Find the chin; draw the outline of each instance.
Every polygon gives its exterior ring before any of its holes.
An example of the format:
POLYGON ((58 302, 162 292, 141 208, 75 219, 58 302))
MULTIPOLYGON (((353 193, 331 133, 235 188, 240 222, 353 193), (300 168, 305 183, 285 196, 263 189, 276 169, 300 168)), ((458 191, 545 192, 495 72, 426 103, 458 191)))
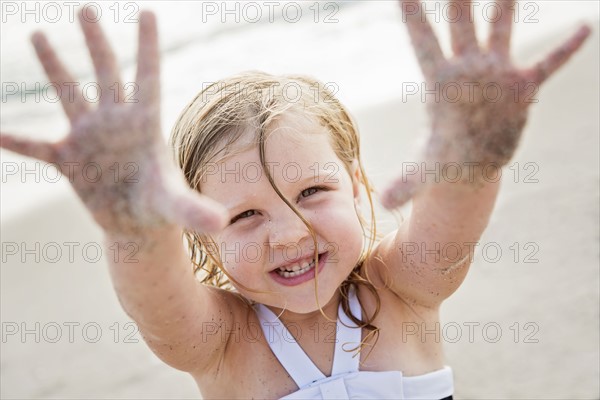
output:
POLYGON ((299 314, 321 313, 320 309, 325 309, 332 301, 337 299, 336 295, 341 284, 348 277, 352 270, 353 264, 348 267, 346 271, 338 271, 332 274, 335 269, 341 266, 337 263, 333 263, 324 266, 323 270, 317 275, 318 283, 318 304, 315 289, 315 278, 297 285, 285 288, 277 287, 277 293, 265 288, 265 292, 261 293, 252 292, 236 287, 241 294, 252 301, 292 313, 299 314))
POLYGON ((326 289, 322 288, 323 284, 319 284, 319 291, 318 300, 319 304, 317 304, 317 297, 314 290, 314 281, 312 281, 310 289, 308 293, 305 292, 301 298, 294 299, 289 297, 287 305, 281 304, 277 307, 289 312, 300 314, 308 314, 318 312, 320 313, 320 308, 323 309, 333 300, 338 289, 339 285, 334 286, 326 289))

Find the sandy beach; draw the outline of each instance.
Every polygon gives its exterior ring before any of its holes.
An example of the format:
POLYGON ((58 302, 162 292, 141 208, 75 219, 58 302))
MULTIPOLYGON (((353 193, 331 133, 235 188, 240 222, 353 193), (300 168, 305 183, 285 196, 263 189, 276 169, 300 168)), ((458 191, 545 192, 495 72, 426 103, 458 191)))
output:
MULTIPOLYGON (((503 170, 503 185, 491 221, 477 249, 471 271, 462 286, 442 307, 442 333, 448 364, 455 370, 455 399, 596 399, 600 397, 599 274, 600 250, 599 219, 599 131, 599 33, 597 20, 589 40, 571 62, 543 86, 532 109, 521 147, 508 167, 503 170)), ((65 190, 45 201, 39 201, 25 213, 3 216, 0 231, 3 251, 0 284, 2 337, 0 361, 0 396, 4 399, 98 399, 102 398, 121 399, 197 399, 200 395, 193 378, 162 363, 146 346, 119 304, 108 275, 107 260, 113 254, 99 247, 103 236, 72 191, 65 190), (32 249, 30 253, 11 253, 15 247, 32 249)), ((398 173, 397 160, 411 161, 414 144, 427 132, 427 123, 424 105, 417 97, 404 102, 401 96, 353 110, 360 128, 367 171, 380 188, 398 173)), ((542 54, 558 43, 573 30, 558 30, 519 49, 520 54, 542 54)), ((26 194, 26 189, 13 184, 2 187, 2 198, 26 194)), ((391 215, 381 213, 386 230, 393 225, 391 215)))

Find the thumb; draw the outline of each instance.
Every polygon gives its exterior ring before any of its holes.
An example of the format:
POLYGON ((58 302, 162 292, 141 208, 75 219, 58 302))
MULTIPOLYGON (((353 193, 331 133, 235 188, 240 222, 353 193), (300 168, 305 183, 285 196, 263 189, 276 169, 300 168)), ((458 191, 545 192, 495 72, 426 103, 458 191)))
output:
POLYGON ((51 163, 57 163, 57 152, 54 144, 49 142, 39 141, 23 138, 19 138, 15 136, 4 133, 0 133, 0 147, 25 156, 34 158, 51 163))
POLYGON ((228 216, 224 207, 219 203, 188 188, 175 192, 169 193, 167 198, 160 208, 167 219, 176 223, 180 226, 200 232, 207 233, 217 233, 226 226, 228 220, 228 216))
POLYGON ((381 202, 384 207, 389 210, 402 206, 423 189, 425 185, 420 178, 420 174, 404 174, 391 182, 383 192, 381 198, 381 202))

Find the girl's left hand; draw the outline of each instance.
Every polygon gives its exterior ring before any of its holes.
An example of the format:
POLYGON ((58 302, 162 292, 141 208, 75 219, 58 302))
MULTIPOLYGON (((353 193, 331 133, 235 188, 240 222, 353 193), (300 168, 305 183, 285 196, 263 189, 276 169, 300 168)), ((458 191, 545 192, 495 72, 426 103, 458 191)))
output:
MULTIPOLYGON (((421 2, 401 0, 402 13, 417 57, 426 81, 422 87, 427 89, 427 107, 433 127, 425 148, 423 165, 429 165, 428 170, 449 163, 469 163, 483 169, 491 163, 500 168, 511 159, 518 145, 527 117, 528 106, 536 101, 534 96, 540 85, 572 56, 590 34, 590 28, 584 25, 568 40, 531 68, 519 69, 512 64, 509 50, 515 1, 496 1, 497 6, 502 12, 498 20, 492 24, 487 46, 479 46, 472 21, 470 0, 452 1, 454 10, 460 10, 461 18, 450 24, 453 56, 449 58, 444 57, 436 36, 421 10, 421 2)), ((402 175, 383 193, 382 202, 386 208, 398 207, 415 195, 424 186, 420 173, 408 177, 402 175)))

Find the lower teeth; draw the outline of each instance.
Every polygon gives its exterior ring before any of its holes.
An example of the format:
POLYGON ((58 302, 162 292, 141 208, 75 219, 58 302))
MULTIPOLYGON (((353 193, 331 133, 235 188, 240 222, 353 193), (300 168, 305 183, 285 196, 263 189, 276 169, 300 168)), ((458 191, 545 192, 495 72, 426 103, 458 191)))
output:
POLYGON ((303 274, 307 272, 313 268, 315 264, 314 259, 308 266, 303 269, 296 271, 291 272, 278 270, 278 274, 283 277, 288 278, 296 276, 303 274))

